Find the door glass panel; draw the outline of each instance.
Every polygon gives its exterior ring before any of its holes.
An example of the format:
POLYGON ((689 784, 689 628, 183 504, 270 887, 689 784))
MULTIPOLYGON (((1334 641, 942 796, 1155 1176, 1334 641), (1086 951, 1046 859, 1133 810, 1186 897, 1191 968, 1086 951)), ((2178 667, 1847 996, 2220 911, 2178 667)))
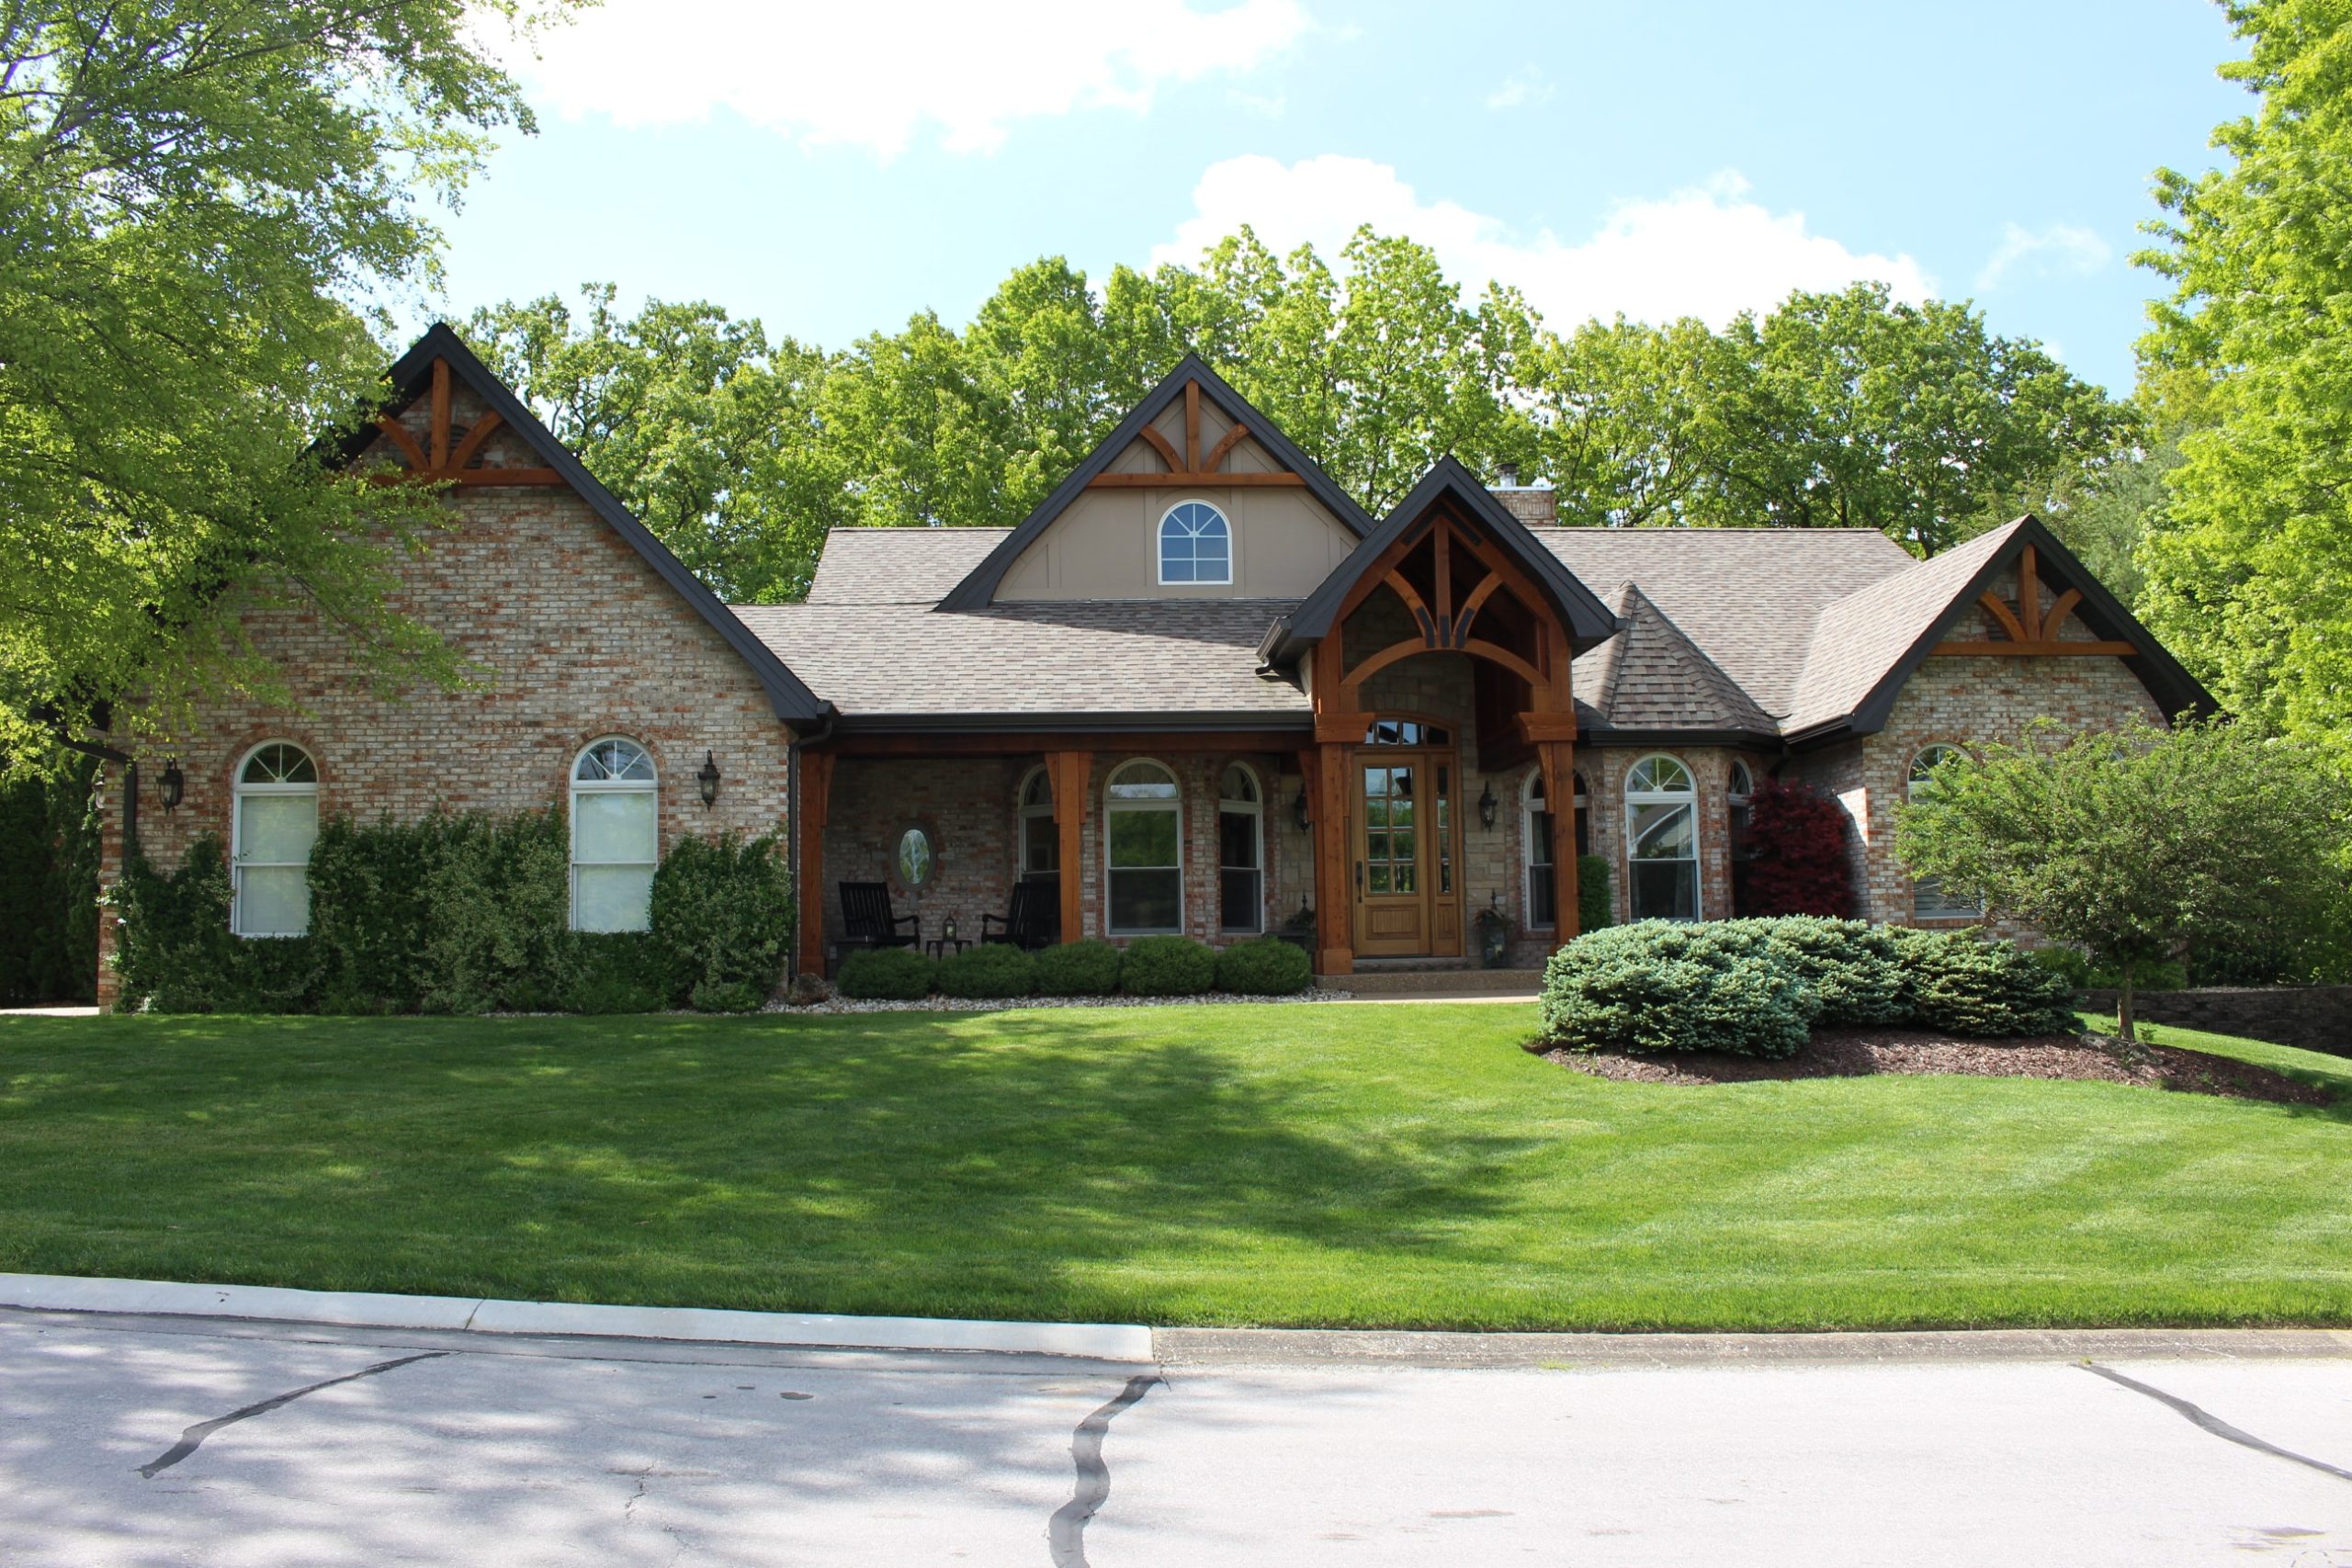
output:
POLYGON ((1374 894, 1409 894, 1417 890, 1417 849, 1413 810, 1413 766, 1408 764, 1364 768, 1366 890, 1374 894))

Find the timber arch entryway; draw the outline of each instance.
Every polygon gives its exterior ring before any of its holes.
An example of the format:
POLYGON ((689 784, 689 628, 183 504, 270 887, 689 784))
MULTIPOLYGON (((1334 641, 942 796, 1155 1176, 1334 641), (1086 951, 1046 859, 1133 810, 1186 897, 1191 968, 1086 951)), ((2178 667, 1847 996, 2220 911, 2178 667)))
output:
POLYGON ((1459 956, 1463 952, 1462 829, 1459 785, 1464 773, 1452 727, 1419 717, 1381 716, 1369 725, 1353 770, 1353 951, 1363 957, 1459 956))

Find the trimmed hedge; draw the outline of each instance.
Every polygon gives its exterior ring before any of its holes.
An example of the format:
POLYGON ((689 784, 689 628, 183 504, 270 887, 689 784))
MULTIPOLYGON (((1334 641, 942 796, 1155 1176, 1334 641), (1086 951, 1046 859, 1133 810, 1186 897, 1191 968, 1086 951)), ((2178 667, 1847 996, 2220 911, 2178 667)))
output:
POLYGON ((1759 922, 1683 923, 1649 920, 1580 936, 1550 958, 1541 1008, 1545 1032, 1553 1040, 1577 1050, 1717 1050, 1764 1057, 1786 1057, 1806 1043, 1818 995, 1773 953, 1759 922))
POLYGON ((1218 991, 1239 995, 1292 995, 1306 989, 1312 979, 1311 965, 1306 952, 1295 944, 1275 937, 1261 937, 1230 944, 1216 955, 1214 972, 1216 987, 1218 991))
POLYGON ((1577 859, 1577 900, 1579 933, 1611 928, 1614 923, 1610 861, 1601 855, 1583 855, 1577 859))
POLYGON ((118 960, 126 1007, 183 1011, 385 1013, 522 1011, 633 1012, 690 1005, 707 1010, 748 1010, 762 1004, 781 978, 795 913, 775 839, 683 839, 655 873, 649 932, 595 933, 571 931, 568 834, 560 810, 508 815, 436 813, 412 822, 361 825, 344 816, 322 822, 310 858, 311 928, 304 937, 245 940, 230 933, 231 878, 218 837, 206 835, 191 844, 177 872, 159 872, 133 846, 113 900, 124 921, 118 960))
POLYGON ((962 998, 1005 998, 1028 997, 1037 989, 1038 964, 1028 953, 1010 943, 993 942, 969 947, 944 958, 938 964, 936 984, 942 995, 962 998))
POLYGON ((912 948, 860 949, 849 954, 841 964, 837 984, 841 996, 854 999, 920 1000, 931 994, 938 964, 912 948))
POLYGON ((1581 936, 1551 958, 1541 1005, 1546 1037, 1577 1050, 1714 1050, 1763 1056, 1787 1056, 1804 1043, 1813 1026, 1909 1024, 1978 1038, 2069 1032, 2076 1028, 2067 978, 2008 942, 1984 940, 1975 932, 1922 931, 1815 917, 1784 917, 1698 924, 1649 921, 1581 936))
POLYGON ((1205 944, 1182 936, 1166 935, 1139 938, 1127 946, 1122 966, 1121 987, 1130 994, 1144 996, 1174 996, 1204 993, 1216 984, 1216 953, 1205 944))
POLYGON ((1102 939, 1090 939, 1046 947, 1036 955, 1038 993, 1049 996, 1096 996, 1111 994, 1119 988, 1124 956, 1116 946, 1102 939))

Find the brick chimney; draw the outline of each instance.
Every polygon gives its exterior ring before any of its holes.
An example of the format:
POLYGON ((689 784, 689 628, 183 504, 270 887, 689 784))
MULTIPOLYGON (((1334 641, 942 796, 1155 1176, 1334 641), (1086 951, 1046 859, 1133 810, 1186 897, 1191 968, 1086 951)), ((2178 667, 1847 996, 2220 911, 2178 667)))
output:
POLYGON ((1490 487, 1490 492, 1522 523, 1532 526, 1552 526, 1557 524, 1557 492, 1549 486, 1521 486, 1516 465, 1506 464, 1499 467, 1496 482, 1490 487))

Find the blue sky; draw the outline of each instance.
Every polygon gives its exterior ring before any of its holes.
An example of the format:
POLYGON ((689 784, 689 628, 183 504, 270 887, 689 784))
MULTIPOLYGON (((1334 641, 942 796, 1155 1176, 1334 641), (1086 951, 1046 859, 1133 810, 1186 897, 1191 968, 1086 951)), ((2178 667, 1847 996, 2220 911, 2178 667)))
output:
POLYGON ((542 119, 540 136, 508 140, 448 228, 447 311, 610 279, 625 299, 704 298, 831 347, 930 306, 959 325, 1012 266, 1058 253, 1090 272, 1195 255, 1201 241, 1248 219, 1278 243, 1310 238, 1329 252, 1359 220, 1433 243, 1457 278, 1517 283, 1557 326, 1593 314, 1725 316, 1805 287, 1878 276, 1906 294, 1976 299, 1996 332, 2041 338, 2084 377, 2124 391, 2154 275, 2129 265, 2156 166, 2206 167, 2210 128, 2249 104, 2212 69, 2237 50, 2217 8, 2196 0, 1975 0, 1971 4, 1338 5, 1329 0, 1038 0, 1033 4, 612 0, 517 63, 542 119))

